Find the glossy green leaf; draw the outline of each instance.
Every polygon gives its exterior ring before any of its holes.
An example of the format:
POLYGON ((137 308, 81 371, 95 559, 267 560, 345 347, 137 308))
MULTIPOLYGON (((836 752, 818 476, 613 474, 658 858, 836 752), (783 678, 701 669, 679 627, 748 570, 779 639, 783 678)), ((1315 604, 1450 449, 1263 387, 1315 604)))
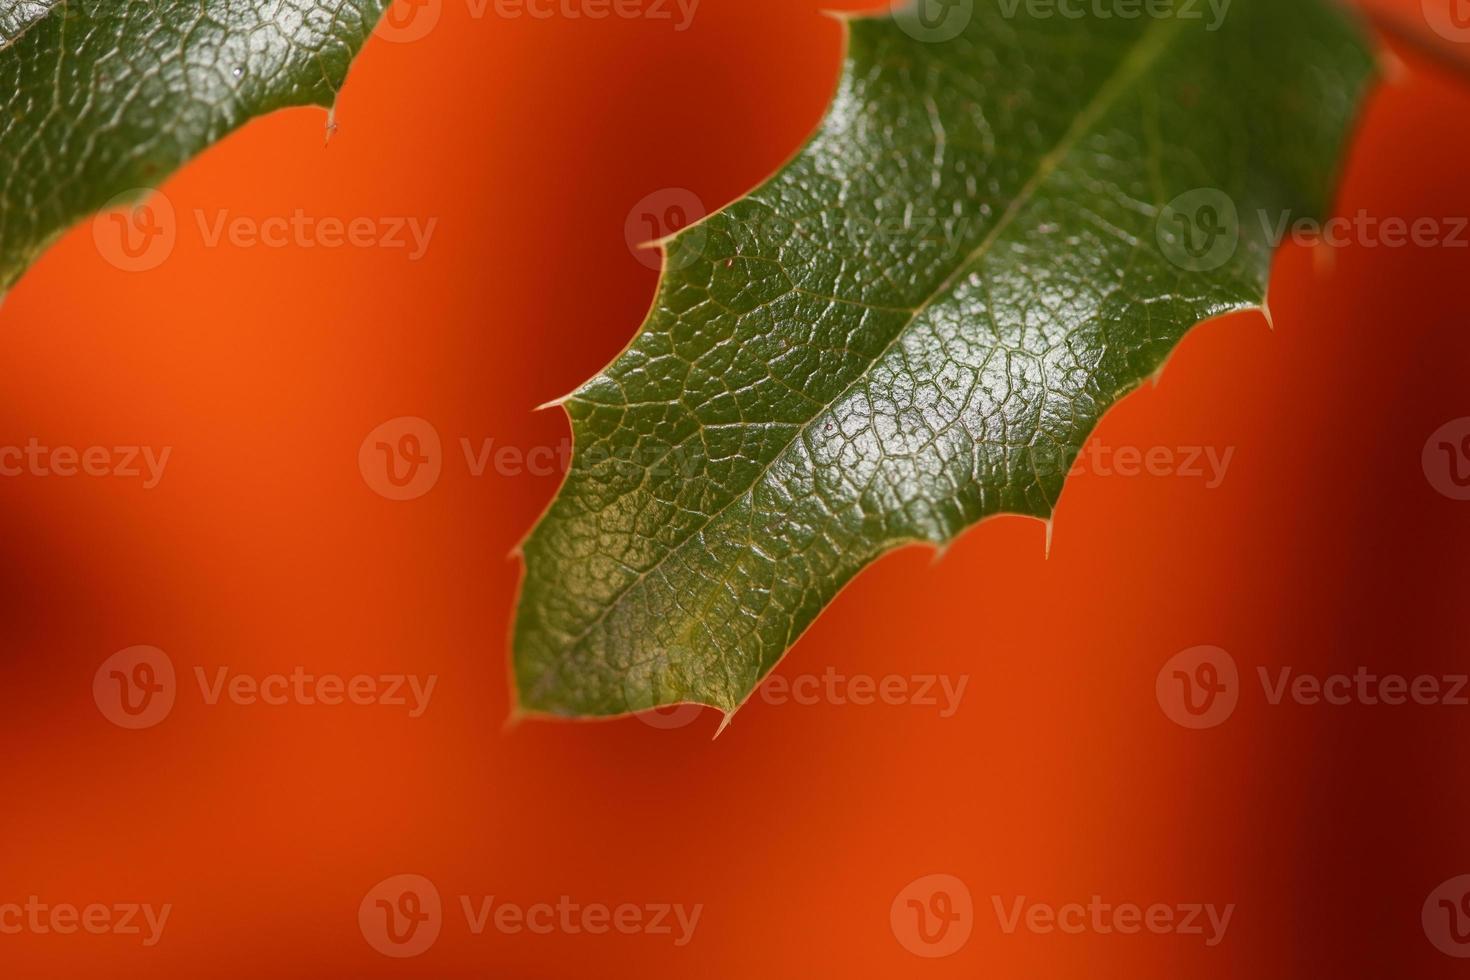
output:
POLYGON ((331 106, 351 64, 388 0, 0 0, 0 90, 6 103, 0 117, 0 292, 9 287, 45 246, 75 222, 121 197, 136 198, 199 152, 251 118, 279 108, 304 105, 331 106))
POLYGON ((523 545, 526 569, 512 643, 521 712, 603 716, 682 701, 735 710, 851 577, 883 553, 907 542, 944 543, 989 514, 1049 515, 1074 457, 1107 408, 1157 370, 1185 332, 1203 319, 1262 303, 1272 251, 1267 215, 1319 216, 1330 200, 1335 172, 1373 60, 1353 24, 1319 0, 1233 0, 1221 19, 1205 0, 1066 5, 1086 16, 1061 17, 1059 4, 1008 0, 930 0, 905 16, 854 21, 834 103, 810 142, 791 163, 748 196, 672 238, 650 318, 622 355, 563 402, 574 426, 575 462, 556 500, 523 545), (1123 8, 1163 14, 1124 19, 1123 8))

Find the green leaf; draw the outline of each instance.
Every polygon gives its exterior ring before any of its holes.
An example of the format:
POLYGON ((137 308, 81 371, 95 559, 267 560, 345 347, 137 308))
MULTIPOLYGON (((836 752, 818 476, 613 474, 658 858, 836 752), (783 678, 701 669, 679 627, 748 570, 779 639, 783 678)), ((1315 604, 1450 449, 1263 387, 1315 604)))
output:
POLYGON ((0 48, 9 45, 31 24, 42 17, 57 4, 58 0, 6 0, 5 6, 0 9, 0 48))
POLYGON ((0 0, 0 91, 6 94, 0 119, 0 293, 9 287, 54 238, 85 216, 124 197, 134 200, 192 157, 250 119, 278 108, 314 104, 330 108, 352 62, 389 0, 0 0))
MULTIPOLYGON (((917 15, 855 21, 831 110, 795 160, 744 199, 672 237, 650 319, 612 365, 562 401, 574 427, 575 461, 557 498, 523 545, 525 572, 512 644, 520 712, 597 717, 684 701, 733 712, 851 577, 883 553, 907 542, 944 543, 989 514, 1050 515, 1069 465, 1106 409, 1158 369, 1187 329, 1204 319, 1262 303, 1272 251, 1267 215, 1318 216, 1329 202, 1335 169, 1373 61, 1360 36, 1336 9, 1319 0, 1234 0, 1221 22, 1203 0, 1182 0, 1162 16, 1064 18, 1057 5, 1018 0, 927 0, 917 15)), ((1107 10, 1158 10, 1153 4, 1103 4, 1107 10)))

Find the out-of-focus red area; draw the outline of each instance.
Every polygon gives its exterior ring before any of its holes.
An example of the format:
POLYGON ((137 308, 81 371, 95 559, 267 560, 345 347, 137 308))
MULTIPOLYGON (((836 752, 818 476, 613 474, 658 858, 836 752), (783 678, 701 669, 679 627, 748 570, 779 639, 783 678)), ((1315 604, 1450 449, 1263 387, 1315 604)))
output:
MULTIPOLYGON (((24 474, 0 479, 4 796, 0 817, 0 927, 5 903, 169 905, 159 941, 142 934, 0 932, 0 973, 8 976, 859 977, 1450 977, 1464 969, 1427 937, 1420 911, 1439 884, 1470 870, 1462 757, 1470 706, 1271 703, 1257 673, 1446 675, 1470 671, 1464 623, 1470 505, 1436 491, 1421 458, 1432 432, 1470 413, 1469 247, 1286 248, 1271 286, 1274 332, 1258 314, 1225 318, 1191 334, 1161 377, 1106 417, 1095 448, 1232 454, 1223 479, 1083 472, 1065 490, 1047 557, 1041 523, 1003 517, 970 532, 940 560, 918 548, 885 559, 848 589, 780 666, 778 680, 898 676, 966 683, 957 711, 936 705, 756 697, 716 742, 714 714, 666 731, 633 719, 598 725, 527 723, 508 730, 507 638, 519 568, 507 555, 556 490, 555 466, 518 476, 516 459, 567 437, 560 413, 531 411, 601 368, 642 321, 656 278, 623 240, 629 209, 661 188, 685 188, 714 208, 759 182, 798 146, 824 110, 841 54, 833 0, 704 0, 687 31, 670 21, 475 18, 460 0, 442 0, 439 23, 420 41, 372 41, 335 110, 338 128, 324 149, 321 112, 292 111, 249 125, 163 186, 178 221, 174 250, 151 272, 127 273, 106 262, 84 224, 36 264, 0 310, 0 446, 170 448, 162 479, 24 474), (703 906, 692 936, 471 928, 483 900, 703 906), (382 704, 253 704, 208 692, 219 671, 259 678, 301 669, 314 675, 435 675, 427 711, 382 704), (1222 937, 1004 929, 1019 896, 1030 904, 1234 905, 1222 937), (208 244, 219 219, 288 217, 436 221, 422 257, 405 248, 208 244), (1201 644, 1226 650, 1239 670, 1239 705, 1221 725, 1193 731, 1161 711, 1155 680, 1170 657, 1201 644), (415 959, 381 956, 358 923, 365 896, 388 877, 412 873, 432 880, 443 903, 439 937, 415 959), (176 669, 175 706, 159 724, 133 731, 110 722, 92 688, 102 661, 135 644, 159 648, 176 669), (440 479, 417 500, 387 500, 358 466, 365 436, 405 415, 428 421, 442 442, 440 479), (931 873, 963 881, 974 905, 969 941, 942 960, 910 954, 894 898, 931 873), (475 477, 462 444, 511 450, 475 477)), ((1348 166, 1339 213, 1444 219, 1470 215, 1470 81, 1412 60, 1373 96, 1348 166)))

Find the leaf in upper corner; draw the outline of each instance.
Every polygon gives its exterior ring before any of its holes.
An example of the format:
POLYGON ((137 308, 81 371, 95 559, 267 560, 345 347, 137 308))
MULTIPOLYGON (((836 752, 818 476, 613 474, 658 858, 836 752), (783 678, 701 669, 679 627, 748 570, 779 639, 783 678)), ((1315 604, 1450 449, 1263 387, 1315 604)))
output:
POLYGON ((251 118, 285 106, 331 105, 352 61, 389 0, 0 0, 0 87, 5 103, 0 118, 0 293, 9 287, 54 238, 80 219, 124 196, 155 186, 180 165, 251 118))
POLYGON ((520 711, 575 716, 609 715, 683 701, 734 711, 849 579, 880 555, 906 542, 945 542, 990 514, 1049 515, 1081 444, 1110 405, 1156 371, 1185 332, 1201 320, 1263 301, 1277 216, 1319 216, 1330 201, 1334 174, 1373 62, 1354 26, 1324 0, 1233 0, 1220 21, 1209 4, 1183 0, 1160 17, 1069 17, 1029 0, 930 0, 899 17, 855 20, 832 108, 802 153, 761 187, 672 240, 651 316, 623 354, 563 402, 574 428, 575 460, 556 500, 523 545, 525 572, 512 645, 520 711))

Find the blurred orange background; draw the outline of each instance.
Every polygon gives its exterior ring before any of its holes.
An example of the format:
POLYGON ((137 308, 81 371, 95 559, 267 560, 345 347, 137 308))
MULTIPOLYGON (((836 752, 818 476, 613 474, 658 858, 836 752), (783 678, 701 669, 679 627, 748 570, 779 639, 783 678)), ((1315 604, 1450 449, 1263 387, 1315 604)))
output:
MULTIPOLYGON (((442 0, 424 37, 375 37, 350 75, 325 146, 323 113, 299 109, 251 123, 165 183, 178 240, 156 269, 127 273, 105 260, 88 221, 41 259, 0 307, 0 445, 169 447, 161 480, 25 475, 0 479, 6 805, 0 808, 0 903, 170 905, 162 935, 0 934, 0 975, 22 977, 633 977, 1450 977, 1465 969, 1427 938, 1420 911, 1432 889, 1470 869, 1462 759, 1470 707, 1269 703, 1256 671, 1463 673, 1470 505, 1437 492, 1420 458, 1431 433, 1470 412, 1469 248, 1286 247, 1270 287, 1274 331, 1259 314, 1225 318, 1191 334, 1162 375, 1106 417, 1094 446, 1233 450, 1224 480, 1085 472, 1068 485, 1051 529, 1017 517, 985 522, 940 558, 920 548, 888 557, 848 589, 779 667, 778 675, 965 679, 960 707, 754 698, 717 741, 713 711, 687 725, 507 723, 507 636, 520 566, 508 555, 553 494, 560 476, 493 465, 476 477, 462 449, 559 447, 568 431, 560 412, 532 410, 599 370, 642 322, 657 276, 628 249, 624 219, 647 194, 684 187, 713 209, 751 188, 797 148, 823 112, 842 56, 837 0, 703 0, 686 31, 673 20, 473 17, 461 0, 442 0), (1086 902, 1235 905, 1223 942, 1186 935, 1005 931, 994 904, 1086 902), (434 675, 436 685, 421 717, 394 705, 209 703, 195 677, 228 674, 434 675), (196 218, 293 216, 435 220, 428 248, 210 245, 196 218), (472 930, 460 903, 702 905, 693 935, 472 930), (1240 669, 1239 706, 1220 726, 1191 731, 1161 711, 1154 682, 1171 656, 1206 643, 1226 650, 1240 669), (376 492, 359 467, 359 446, 379 424, 407 415, 427 420, 442 439, 442 475, 423 497, 395 502, 376 492), (178 671, 176 704, 153 728, 122 729, 94 701, 93 676, 110 655, 139 644, 160 648, 178 671), (890 906, 911 882, 936 873, 964 881, 974 906, 970 939, 944 959, 914 956, 890 923, 890 906), (422 874, 444 902, 438 940, 412 959, 380 955, 359 926, 359 906, 380 881, 422 874)), ((1369 103, 1339 197, 1338 213, 1439 219, 1470 215, 1470 80, 1406 55, 1369 103)))

